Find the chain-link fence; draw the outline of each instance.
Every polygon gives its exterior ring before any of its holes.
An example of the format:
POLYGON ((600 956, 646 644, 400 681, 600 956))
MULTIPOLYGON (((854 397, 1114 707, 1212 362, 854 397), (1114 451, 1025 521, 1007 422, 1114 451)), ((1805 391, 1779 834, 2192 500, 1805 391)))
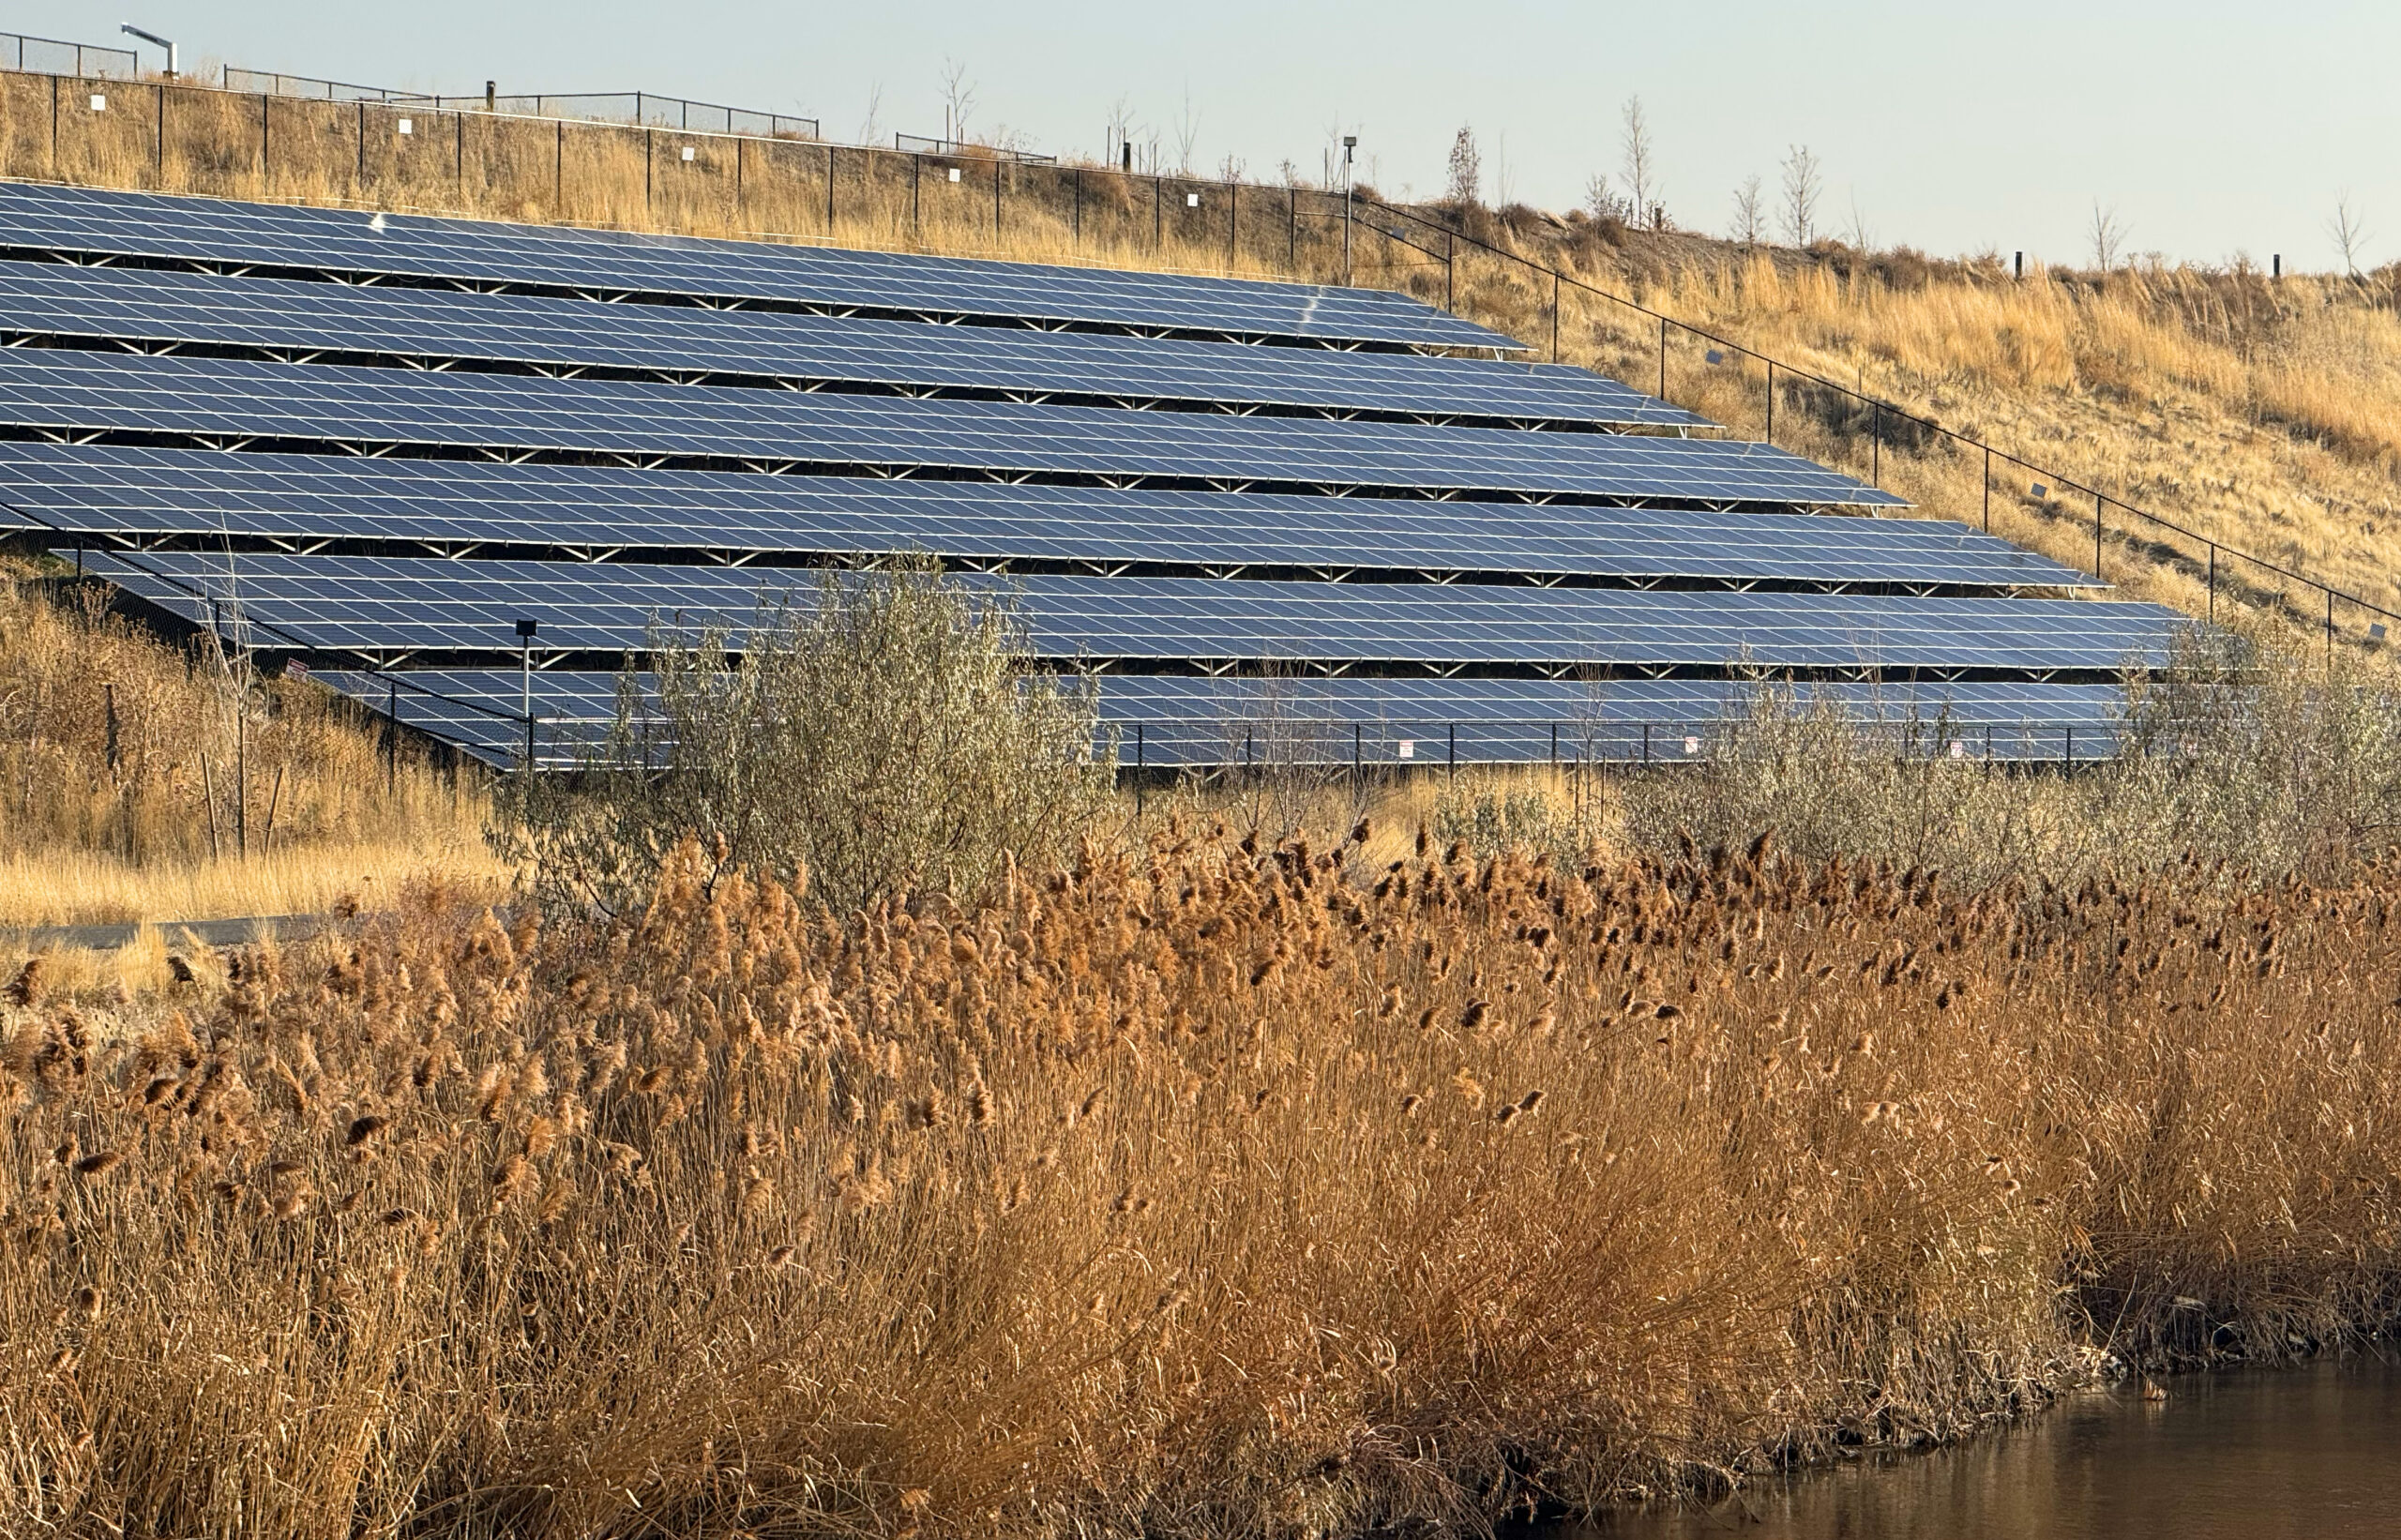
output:
POLYGON ((448 96, 401 91, 297 75, 226 67, 223 83, 229 90, 311 99, 403 104, 441 111, 488 111, 514 115, 610 123, 780 139, 815 141, 822 137, 820 120, 808 116, 764 112, 647 92, 546 94, 488 92, 477 96, 448 96))
POLYGON ((0 62, 15 70, 84 78, 137 79, 139 75, 138 56, 134 51, 0 32, 0 62))
POLYGON ((228 66, 223 70, 223 87, 231 91, 337 101, 430 103, 433 99, 421 94, 284 73, 262 72, 228 66))

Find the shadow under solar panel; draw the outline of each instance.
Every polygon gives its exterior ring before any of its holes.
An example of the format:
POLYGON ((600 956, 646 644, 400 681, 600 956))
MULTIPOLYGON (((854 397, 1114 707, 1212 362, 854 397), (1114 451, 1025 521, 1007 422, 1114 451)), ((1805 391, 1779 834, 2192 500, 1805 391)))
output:
MULTIPOLYGON (((1732 747, 1735 734, 1759 731, 1778 717, 1836 712, 1863 740, 1923 758, 2058 762, 2106 757, 2122 732, 2126 698, 2118 685, 1990 684, 1756 686, 1722 681, 1436 680, 1107 676, 1067 682, 1089 692, 1107 749, 1131 769, 1293 765, 1442 766, 1453 762, 1683 762, 1732 747)), ((506 768, 523 762, 529 682, 536 761, 554 769, 602 760, 626 688, 641 713, 641 738, 656 760, 666 745, 647 674, 496 671, 401 670, 386 673, 324 670, 313 678, 399 721, 506 768)))

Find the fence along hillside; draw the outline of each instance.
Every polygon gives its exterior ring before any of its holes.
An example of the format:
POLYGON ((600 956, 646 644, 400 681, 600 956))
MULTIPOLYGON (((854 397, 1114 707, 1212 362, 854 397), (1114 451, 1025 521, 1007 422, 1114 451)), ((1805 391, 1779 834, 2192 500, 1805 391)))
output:
MULTIPOLYGON (((1910 497, 1924 514, 1970 521, 2106 577, 2123 593, 2210 616, 2245 606, 2283 617, 2315 645, 2383 649, 2386 625, 2401 630, 2401 586, 2342 522, 2310 527, 2321 497, 2283 466, 2268 476, 2191 478, 2210 506, 2163 521, 2102 490, 2102 474, 2063 475, 2001 451, 2000 465, 1938 421, 1960 416, 1956 380, 1912 378, 1882 338, 1861 349, 1868 287, 1796 253, 1737 255, 1714 243, 1531 215, 1433 214, 1330 191, 1041 162, 974 145, 936 153, 435 105, 222 90, 206 85, 0 70, 0 174, 85 185, 687 234, 1368 285, 1406 292, 1528 340, 1537 356, 1585 366, 1654 390, 1745 433, 1837 466, 1910 497), (1747 324, 1789 332, 1814 285, 1849 310, 1774 360, 1726 339, 1747 324), (2262 485, 2296 513, 2270 504, 2273 562, 2241 555, 2257 542, 2262 485)), ((2024 385, 2003 379, 1969 421, 2013 423, 2152 491, 2163 484, 2141 421, 2059 422, 2059 412, 2021 412, 2024 385)), ((2380 445, 2368 445, 2353 467, 2375 533, 2380 445)), ((2045 278, 2039 300, 2076 305, 2045 278)), ((2070 414, 2106 415, 2108 403, 2069 402, 2070 414)), ((1925 331, 1914 315, 1885 322, 1925 331)))

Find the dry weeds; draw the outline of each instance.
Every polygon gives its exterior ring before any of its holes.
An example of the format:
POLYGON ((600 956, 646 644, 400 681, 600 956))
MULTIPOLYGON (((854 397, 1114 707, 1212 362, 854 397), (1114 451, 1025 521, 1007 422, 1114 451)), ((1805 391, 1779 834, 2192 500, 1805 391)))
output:
POLYGON ((431 905, 349 942, 243 951, 143 1021, 42 995, 8 1010, 6 1246, 0 1249, 0 1524, 66 1533, 1319 1533, 1706 1485, 1850 1440, 1912 1442, 1955 1434, 2088 1372, 2096 1348, 2143 1359, 2335 1343, 2390 1318, 2395 1249, 2394 873, 2230 897, 2207 873, 1954 901, 1919 874, 1724 857, 1587 870, 1425 855, 1362 871, 1351 855, 1182 835, 1015 890, 989 912, 823 917, 790 891, 724 880, 702 898, 695 853, 642 918, 555 933, 431 905))

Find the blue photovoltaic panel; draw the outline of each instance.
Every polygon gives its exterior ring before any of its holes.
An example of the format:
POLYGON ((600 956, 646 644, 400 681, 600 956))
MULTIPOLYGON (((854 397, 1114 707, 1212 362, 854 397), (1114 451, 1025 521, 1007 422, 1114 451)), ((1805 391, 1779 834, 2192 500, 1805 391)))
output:
POLYGON ((854 317, 603 304, 592 301, 0 262, 0 334, 206 344, 310 353, 367 354, 431 364, 464 361, 702 373, 818 385, 830 383, 1295 408, 1623 427, 1714 428, 1703 418, 1596 374, 1568 367, 1462 358, 947 325, 854 317))
POLYGON ((1458 573, 2039 587, 2092 585, 2096 580, 1998 538, 1948 521, 1309 496, 639 470, 0 442, 0 506, 46 530, 147 541, 174 536, 310 541, 463 543, 601 551, 634 560, 645 550, 805 556, 926 551, 957 561, 1222 566, 1274 566, 1390 574, 1458 573))
POLYGON ((1079 268, 279 205, 19 183, 0 185, 0 248, 261 266, 290 271, 408 276, 483 286, 511 284, 595 293, 767 301, 876 311, 1165 329, 1247 337, 1514 350, 1521 343, 1407 296, 1377 290, 1079 268))
MULTIPOLYGON (((1236 678, 1102 676, 1083 682, 1124 764, 1155 767, 1280 762, 1389 764, 1508 762, 1632 760, 1675 762, 1714 750, 1763 717, 1834 711, 1894 747, 1943 758, 2096 759, 2113 750, 2126 702, 2119 686, 2031 683, 1825 684, 1776 688, 1722 681, 1608 681, 1236 678)), ((524 679, 518 672, 426 670, 382 673, 321 670, 314 678, 410 725, 506 766, 522 759, 524 679)), ((545 765, 571 765, 599 755, 627 680, 618 672, 540 672, 531 680, 536 758, 545 765)), ((632 680, 637 701, 647 702, 648 675, 632 680)))
POLYGON ((0 422, 72 432, 175 433, 217 440, 433 445, 491 450, 701 458, 744 463, 926 468, 957 474, 1174 478, 1293 486, 1789 506, 1899 506, 1903 500, 1764 444, 1694 439, 1185 414, 969 400, 919 400, 618 382, 574 381, 37 350, 0 350, 0 422))
MULTIPOLYGON (((1238 580, 1034 577, 1016 581, 960 579, 988 592, 1013 594, 1035 656, 1056 660, 1108 659, 1146 666, 1320 663, 1412 667, 1644 666, 2048 671, 2112 671, 2158 660, 2186 618, 2157 605, 2063 600, 1259 581, 1238 580)), ((96 571, 143 598, 201 624, 227 627, 238 613, 264 644, 373 653, 515 650, 517 620, 536 619, 546 653, 641 649, 662 621, 687 636, 711 624, 745 626, 763 600, 807 604, 814 584, 789 575, 707 567, 353 557, 211 556, 153 552, 135 558, 86 556, 96 571)))

